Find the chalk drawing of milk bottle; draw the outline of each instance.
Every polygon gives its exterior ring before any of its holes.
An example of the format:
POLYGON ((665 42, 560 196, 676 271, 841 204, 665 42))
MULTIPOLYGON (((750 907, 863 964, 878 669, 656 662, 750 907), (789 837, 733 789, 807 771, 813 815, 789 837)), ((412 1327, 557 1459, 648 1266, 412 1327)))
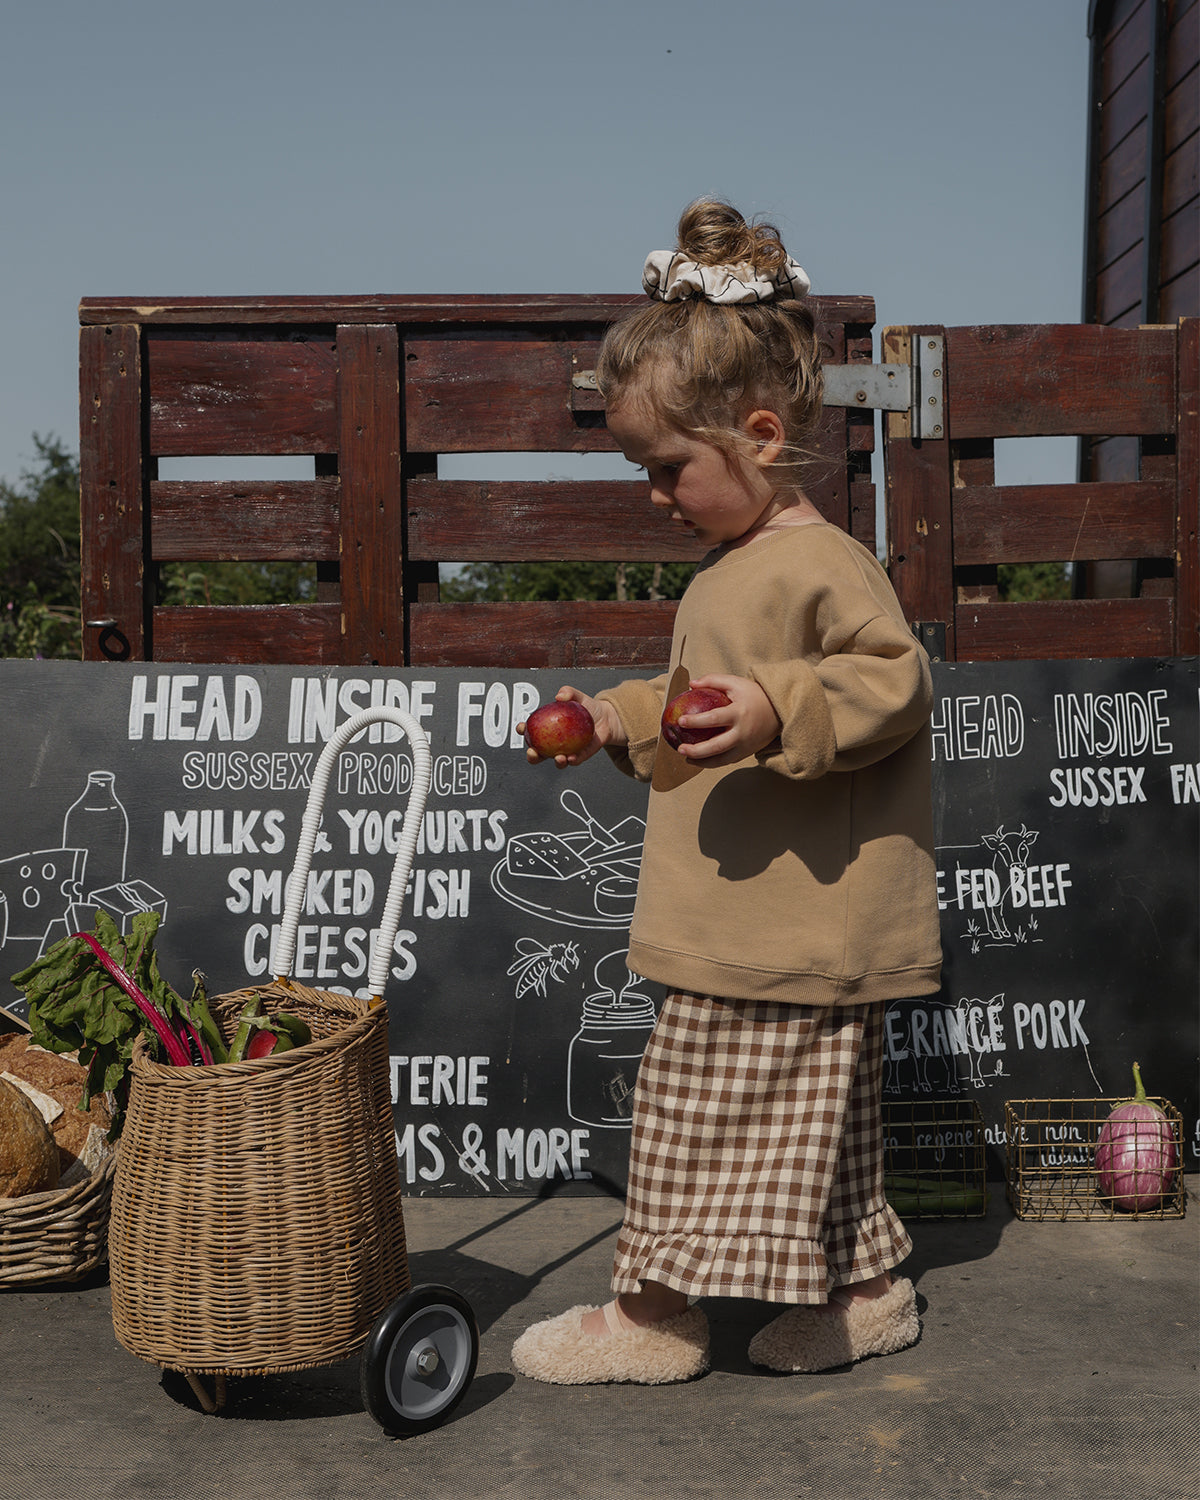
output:
POLYGON ((127 813, 116 794, 114 773, 107 771, 91 771, 82 794, 66 813, 63 826, 63 845, 67 848, 81 848, 87 851, 84 879, 88 895, 123 883, 125 879, 129 827, 127 813))
POLYGON ((585 998, 580 1029, 571 1042, 568 1057, 567 1106, 570 1117, 579 1123, 602 1128, 630 1128, 632 1117, 633 1092, 640 1061, 656 1019, 653 999, 637 990, 640 980, 626 967, 626 949, 603 956, 593 969, 597 991, 585 998))

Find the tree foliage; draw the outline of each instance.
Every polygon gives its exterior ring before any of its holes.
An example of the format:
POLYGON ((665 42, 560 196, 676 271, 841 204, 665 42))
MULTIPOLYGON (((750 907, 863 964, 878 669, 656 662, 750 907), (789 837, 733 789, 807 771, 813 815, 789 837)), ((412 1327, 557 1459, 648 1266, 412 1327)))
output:
MULTIPOLYGON (((33 435, 36 460, 14 485, 0 480, 0 657, 75 658, 81 657, 79 463, 57 438, 33 435)), ((165 605, 224 604, 264 604, 302 601, 316 596, 316 564, 291 562, 166 562, 159 566, 152 581, 157 603, 165 605)))
POLYGON ((314 598, 316 593, 315 563, 277 562, 184 562, 163 563, 158 570, 156 601, 163 606, 268 604, 301 602, 314 598))
POLYGON ((1072 579, 1068 567, 1061 563, 1045 562, 997 566, 997 582, 1001 601, 1009 602, 1066 599, 1072 596, 1072 579))
POLYGON ((553 600, 647 600, 680 598, 695 569, 691 564, 667 563, 583 563, 566 561, 542 563, 473 563, 441 581, 440 595, 443 600, 479 602, 553 600))
POLYGON ((80 657, 80 543, 78 463, 58 439, 33 435, 37 458, 33 467, 23 472, 16 485, 0 480, 0 655, 42 657, 80 657))

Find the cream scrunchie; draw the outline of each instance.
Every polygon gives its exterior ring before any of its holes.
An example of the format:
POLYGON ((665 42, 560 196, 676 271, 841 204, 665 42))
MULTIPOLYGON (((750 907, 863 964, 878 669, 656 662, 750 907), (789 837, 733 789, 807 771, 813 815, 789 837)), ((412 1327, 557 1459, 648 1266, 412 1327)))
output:
POLYGON ((770 275, 757 272, 749 262, 732 265, 701 265, 680 252, 656 251, 647 256, 643 276, 643 286, 648 295, 655 300, 672 301, 698 297, 713 303, 732 304, 805 297, 811 288, 810 278, 796 262, 789 258, 778 271, 770 275))

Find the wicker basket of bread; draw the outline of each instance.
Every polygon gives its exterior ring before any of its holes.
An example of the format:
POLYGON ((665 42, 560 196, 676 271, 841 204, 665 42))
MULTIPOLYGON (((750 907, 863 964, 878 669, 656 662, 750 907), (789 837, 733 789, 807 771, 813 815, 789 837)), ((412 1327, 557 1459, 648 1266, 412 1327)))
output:
POLYGON ((0 1286, 79 1280, 106 1261, 116 1152, 106 1139, 111 1121, 104 1097, 92 1097, 86 1110, 79 1108, 84 1093, 85 1071, 74 1059, 47 1051, 31 1043, 23 1031, 0 1035, 0 1286))

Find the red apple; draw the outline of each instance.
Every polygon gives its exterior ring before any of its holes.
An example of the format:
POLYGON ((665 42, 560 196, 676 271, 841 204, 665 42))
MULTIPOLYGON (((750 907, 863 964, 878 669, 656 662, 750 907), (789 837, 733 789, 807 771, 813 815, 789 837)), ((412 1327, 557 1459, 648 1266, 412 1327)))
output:
POLYGON ((527 719, 524 732, 526 743, 542 758, 580 754, 591 742, 595 732, 595 726, 591 714, 582 704, 574 700, 553 700, 535 709, 527 719))
POLYGON ((724 726, 695 727, 681 728, 678 722, 683 715, 703 713, 719 707, 727 706, 731 700, 723 691, 712 688, 690 688, 674 698, 666 705, 661 722, 663 736, 674 749, 683 743, 692 744, 707 740, 724 731, 724 726))

